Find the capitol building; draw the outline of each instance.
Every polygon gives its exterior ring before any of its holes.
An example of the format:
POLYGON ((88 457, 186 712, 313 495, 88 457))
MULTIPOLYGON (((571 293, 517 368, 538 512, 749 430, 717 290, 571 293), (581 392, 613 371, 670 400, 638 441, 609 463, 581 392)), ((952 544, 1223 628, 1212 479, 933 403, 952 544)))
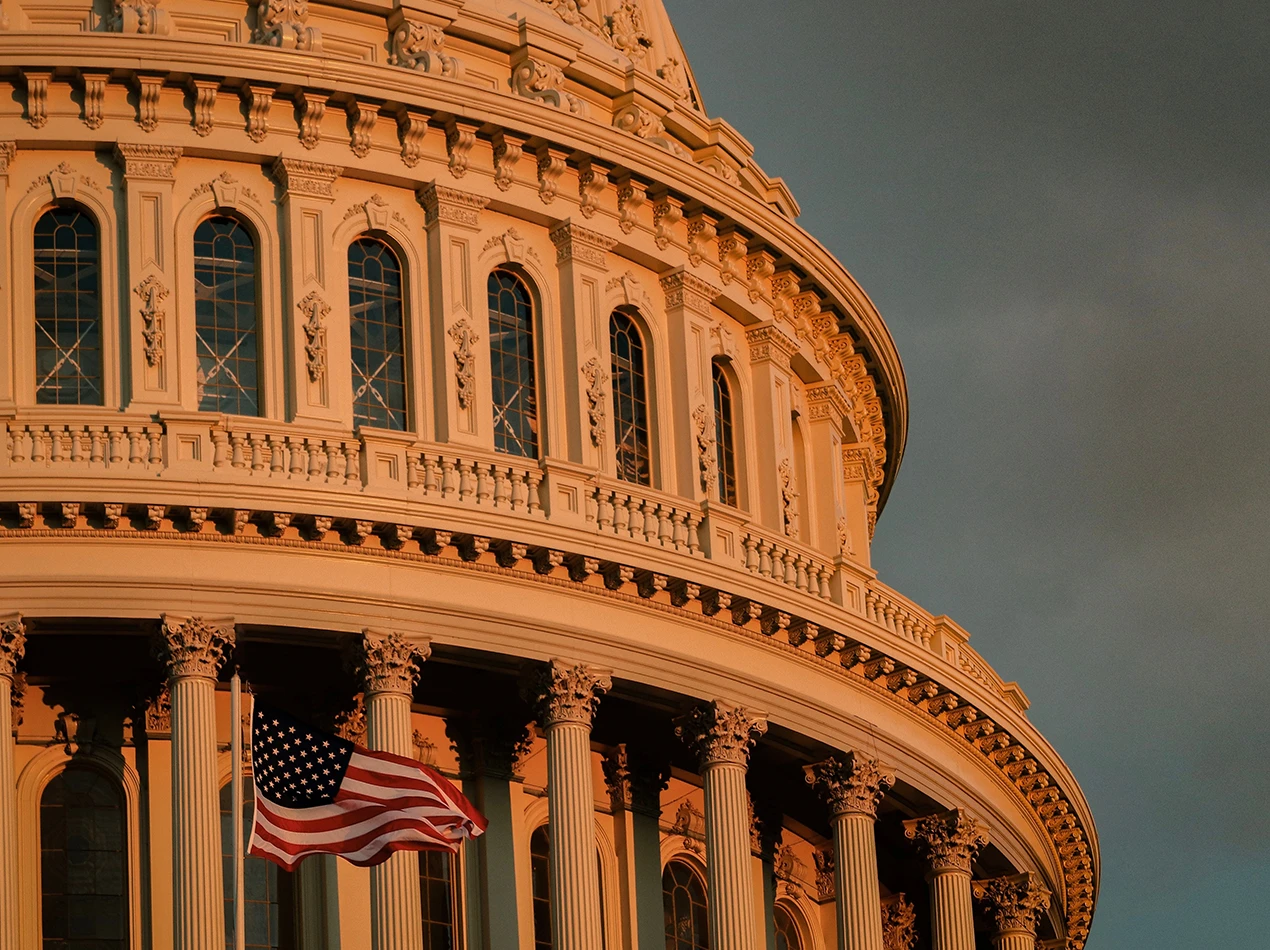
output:
POLYGON ((1028 698, 971 647, 969 632, 886 586, 870 565, 870 545, 903 455, 908 407, 900 354, 869 296, 798 221, 795 196, 756 164, 744 135, 709 112, 661 0, 2 0, 0 49, 0 709, 11 709, 11 729, 0 730, 0 950, 424 950, 1082 950, 1092 921, 1100 868, 1094 819, 1073 774, 1027 718, 1028 698), (458 852, 401 852, 373 869, 318 855, 290 871, 247 857, 243 931, 234 933, 232 770, 231 675, 253 696, 361 744, 423 761, 454 782, 490 823, 458 852))

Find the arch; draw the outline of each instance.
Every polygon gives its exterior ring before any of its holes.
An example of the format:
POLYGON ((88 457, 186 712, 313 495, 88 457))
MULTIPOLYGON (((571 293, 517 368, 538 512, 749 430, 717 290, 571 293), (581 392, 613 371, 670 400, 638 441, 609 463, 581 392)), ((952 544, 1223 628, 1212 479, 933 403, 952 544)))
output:
POLYGON ((538 402, 536 327, 533 291, 523 276, 506 265, 491 269, 487 278, 490 373, 494 447, 498 451, 529 458, 537 458, 540 450, 538 402))
POLYGON ((617 477, 625 481, 651 487, 653 483, 652 422, 649 402, 648 371, 648 358, 643 334, 632 314, 625 309, 617 309, 611 313, 609 322, 610 378, 614 435, 614 457, 617 477))
MULTIPOLYGON (((617 851, 613 840, 596 816, 594 830, 601 911, 602 948, 614 948, 620 945, 622 929, 617 851)), ((535 837, 542 833, 536 840, 540 847, 545 839, 547 847, 539 857, 546 860, 549 856, 548 802, 545 796, 531 803, 524 811, 525 826, 532 828, 529 837, 529 851, 531 858, 530 898, 536 901, 540 883, 533 869, 535 837)), ((542 907, 545 914, 547 943, 541 946, 538 939, 539 925, 538 919, 539 905, 532 905, 535 947, 545 950, 550 947, 550 905, 548 896, 542 907)), ((547 883, 550 878, 543 878, 541 883, 547 883)))
POLYGON ((722 360, 716 358, 711 361, 711 376, 718 497, 719 501, 732 507, 739 507, 740 495, 740 473, 738 468, 736 447, 737 439, 736 413, 737 409, 733 386, 722 360))
POLYGON ((14 202, 10 233, 21 237, 11 242, 11 306, 9 334, 13 351, 0 357, 12 360, 14 394, 20 404, 37 405, 37 362, 28 355, 37 351, 36 290, 35 230, 38 222, 50 211, 77 210, 94 224, 97 235, 97 258, 96 265, 99 342, 100 398, 96 403, 78 403, 89 412, 96 408, 118 409, 122 403, 122 366, 126 355, 121 342, 117 247, 110 237, 118 232, 114 203, 91 178, 65 163, 36 181, 35 186, 14 202))
POLYGON ((18 827, 18 884, 21 908, 19 923, 20 945, 24 948, 43 947, 41 883, 43 879, 40 809, 45 790, 54 779, 69 767, 91 769, 105 778, 120 793, 123 817, 123 874, 127 913, 126 947, 130 950, 142 950, 140 813, 141 781, 135 769, 116 752, 78 750, 71 756, 61 744, 43 749, 26 763, 18 777, 16 788, 18 827))
POLYGON ((203 218, 193 230, 194 268, 195 340, 199 410, 246 416, 261 416, 260 355, 260 292, 257 237, 233 214, 217 213, 203 218))
POLYGON ((398 254, 387 240, 372 234, 363 234, 350 242, 347 253, 352 387, 353 424, 405 432, 409 425, 409 400, 407 387, 404 273, 398 254))
POLYGON ((708 950, 710 945, 708 923, 708 901, 705 879, 691 863, 675 858, 665 864, 662 875, 663 905, 666 922, 666 950, 708 950))
POLYGON ((790 888, 785 894, 777 897, 774 903, 774 918, 777 913, 784 913, 797 934, 798 946, 781 947, 779 940, 777 950, 824 950, 824 941, 820 927, 812 922, 817 920, 820 907, 799 888, 790 888))

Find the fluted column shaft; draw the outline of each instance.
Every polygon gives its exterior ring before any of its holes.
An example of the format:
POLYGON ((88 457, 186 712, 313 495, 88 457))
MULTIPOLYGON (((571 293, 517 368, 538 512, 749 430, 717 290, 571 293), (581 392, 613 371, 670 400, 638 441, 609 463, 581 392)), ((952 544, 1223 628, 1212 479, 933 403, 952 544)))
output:
POLYGON ((988 836, 976 820, 960 809, 904 822, 906 836, 915 841, 928 860, 929 868, 927 876, 931 901, 933 950, 975 950, 971 888, 971 863, 978 850, 988 842, 988 836))
POLYGON ((0 844, 0 950, 18 950, 19 933, 18 929, 19 907, 16 842, 17 838, 15 760, 15 751, 10 719, 13 679, 17 664, 24 652, 25 630, 21 618, 16 616, 0 620, 0 844))
POLYGON ((546 736, 548 771, 547 789, 550 843, 549 864, 553 950, 602 950, 601 912, 594 826, 594 798, 590 747, 591 723, 600 694, 610 687, 609 677, 580 665, 573 666, 554 660, 538 677, 532 695, 546 736))
MULTIPOLYGON (((418 663, 428 655, 428 645, 408 640, 398 634, 365 630, 358 645, 357 663, 364 682, 368 745, 370 749, 408 757, 412 754, 411 706, 414 686, 418 679, 418 663)), ((398 851, 382 863, 370 868, 371 907, 371 934, 373 950, 423 950, 423 940, 418 853, 413 851, 398 851)))
POLYGON ((996 950, 1035 950, 1036 944, 1036 939, 1034 935, 1024 932, 1015 931, 1008 933, 1001 933, 993 935, 993 945, 996 950))
POLYGON ((766 720, 749 715, 746 710, 715 702, 692 711, 677 724, 675 731, 697 750, 704 787, 709 939, 712 950, 758 950, 751 858, 750 827, 746 774, 750 748, 766 730, 766 720))
POLYGON ((176 950, 223 950, 225 943, 218 776, 216 762, 217 745, 215 700, 216 674, 234 641, 233 621, 163 616, 159 653, 168 665, 172 738, 173 943, 176 950))
POLYGON ((946 869, 931 873, 928 879, 932 913, 933 950, 975 950, 975 945, 971 896, 971 875, 969 870, 946 869))

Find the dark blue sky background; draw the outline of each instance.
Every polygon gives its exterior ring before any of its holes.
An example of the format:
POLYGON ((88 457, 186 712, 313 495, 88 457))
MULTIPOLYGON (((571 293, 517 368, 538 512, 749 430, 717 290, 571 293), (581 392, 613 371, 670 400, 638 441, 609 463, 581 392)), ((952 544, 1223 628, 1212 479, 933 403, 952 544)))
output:
POLYGON ((896 338, 907 374, 911 412, 905 463, 879 525, 874 551, 881 577, 933 611, 954 616, 1005 679, 1018 679, 1034 704, 1030 716, 1069 762, 1091 802, 1101 839, 1103 885, 1088 950, 1270 946, 1270 544, 1270 12, 1253 2, 991 2, 666 0, 712 115, 727 117, 753 144, 767 173, 784 177, 803 207, 801 222, 839 257, 873 298, 896 338))

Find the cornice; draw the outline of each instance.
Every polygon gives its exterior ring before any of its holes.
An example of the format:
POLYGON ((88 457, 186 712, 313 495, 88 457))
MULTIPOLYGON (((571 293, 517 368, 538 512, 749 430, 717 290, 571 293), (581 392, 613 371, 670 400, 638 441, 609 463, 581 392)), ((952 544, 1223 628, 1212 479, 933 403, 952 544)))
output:
MULTIPOLYGON (((488 571, 512 571, 518 564, 531 564, 535 574, 585 593, 600 594, 628 590, 641 601, 650 601, 661 591, 671 592, 670 602, 653 601, 659 609, 672 611, 684 620, 728 629, 726 609, 720 614, 721 591, 686 577, 665 576, 658 585, 639 581, 650 570, 642 565, 605 562, 588 556, 504 538, 478 537, 421 525, 367 522, 363 531, 359 522, 317 514, 242 511, 181 505, 132 503, 113 513, 114 527, 47 528, 38 512, 25 513, 12 504, 0 505, 0 543, 28 538, 150 540, 258 544, 336 550, 354 556, 399 558, 424 563, 436 561, 488 571), (241 527, 254 522, 284 523, 287 537, 245 536, 241 527), (585 583, 593 575, 604 578, 601 586, 585 583)), ((803 619, 791 616, 781 638, 763 627, 756 618, 780 608, 743 599, 752 609, 731 612, 732 625, 780 649, 792 649, 820 668, 867 684, 966 743, 1007 780, 1047 832, 1064 874, 1059 894, 1072 944, 1079 947, 1087 935, 1096 893, 1095 855, 1091 851, 1094 832, 1078 788, 1052 749, 1016 715, 991 707, 951 676, 897 648, 881 649, 815 624, 815 639, 797 639, 794 632, 808 629, 803 619)), ((79 516, 95 506, 67 502, 79 516)))

